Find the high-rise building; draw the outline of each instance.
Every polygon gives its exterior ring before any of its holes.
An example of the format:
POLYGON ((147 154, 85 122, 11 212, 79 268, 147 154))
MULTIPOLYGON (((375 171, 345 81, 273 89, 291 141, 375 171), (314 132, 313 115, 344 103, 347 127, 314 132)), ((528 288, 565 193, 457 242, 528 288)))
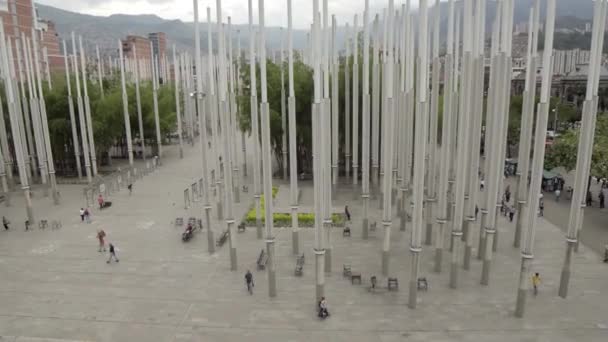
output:
POLYGON ((141 36, 130 35, 122 40, 122 44, 123 52, 126 58, 134 58, 134 50, 136 50, 138 60, 139 59, 150 59, 151 57, 150 40, 146 38, 141 36))
POLYGON ((157 32, 153 33, 148 33, 148 38, 152 43, 153 52, 155 56, 158 56, 159 60, 160 60, 164 59, 166 50, 166 34, 163 32, 157 32))
MULTIPOLYGON (((47 60, 44 56, 44 50, 46 49, 48 57, 49 68, 52 70, 63 69, 64 65, 60 49, 58 36, 53 22, 48 20, 40 20, 32 0, 0 0, 0 17, 2 20, 3 28, 6 36, 15 47, 16 38, 22 38, 22 36, 32 39, 32 29, 35 29, 36 37, 39 41, 41 68, 45 69, 47 60)), ((17 54, 13 48, 15 61, 17 54)))

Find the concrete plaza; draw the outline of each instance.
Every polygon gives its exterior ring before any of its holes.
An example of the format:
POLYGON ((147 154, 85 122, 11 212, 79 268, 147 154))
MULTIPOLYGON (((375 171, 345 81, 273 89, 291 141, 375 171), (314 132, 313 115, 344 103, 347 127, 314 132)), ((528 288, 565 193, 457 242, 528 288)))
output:
MULTIPOLYGON (((183 189, 200 177, 199 147, 186 147, 184 160, 177 160, 175 149, 169 149, 162 167, 135 183, 132 196, 125 188, 111 197, 112 207, 103 211, 93 209, 92 224, 81 223, 77 211, 83 205, 82 185, 64 185, 60 187, 63 203, 57 208, 37 190, 34 200, 37 219, 61 220, 64 228, 24 231, 22 198, 14 192, 11 208, 1 207, 0 212, 13 222, 10 231, 0 231, 0 341, 367 341, 608 341, 608 264, 603 264, 598 254, 583 245, 573 261, 573 273, 568 299, 561 299, 557 294, 565 242, 563 231, 543 219, 539 219, 533 270, 541 274, 542 281, 539 296, 529 296, 525 319, 513 317, 520 262, 519 251, 511 247, 514 225, 499 217, 499 248, 494 260, 489 286, 480 286, 481 263, 475 259, 469 271, 461 270, 458 290, 448 288, 449 252, 444 255, 444 270, 440 275, 432 272, 432 247, 424 246, 420 273, 429 280, 429 291, 419 293, 418 309, 407 308, 410 257, 409 250, 410 227, 404 232, 399 231, 397 218, 393 222, 390 273, 399 279, 399 291, 368 291, 370 276, 377 275, 380 287, 386 287, 386 280, 380 277, 382 226, 367 241, 361 240, 361 201, 353 199, 353 190, 344 184, 334 197, 334 207, 341 208, 348 203, 353 216, 351 237, 343 237, 339 227, 332 232, 333 258, 332 270, 326 276, 326 295, 332 316, 322 322, 316 317, 314 296, 315 286, 312 246, 315 230, 303 229, 301 237, 306 258, 303 277, 294 277, 295 257, 291 253, 291 231, 284 228, 276 229, 278 297, 268 298, 266 271, 256 271, 256 260, 265 240, 257 240, 254 227, 238 234, 238 271, 231 273, 227 243, 213 255, 207 254, 206 228, 185 244, 180 238, 183 227, 173 227, 175 217, 203 217, 200 201, 185 211, 183 204, 183 189), (102 228, 107 232, 107 240, 118 246, 120 263, 106 264, 107 254, 97 252, 96 230, 102 228), (346 262, 363 275, 363 285, 352 285, 342 274, 342 266, 346 262), (247 268, 253 272, 255 284, 254 295, 247 294, 243 277, 247 268)), ((238 221, 253 204, 252 185, 243 195, 234 209, 238 221)), ((303 207, 310 207, 313 187, 303 183, 301 199, 303 207)), ((275 181, 281 187, 276 202, 288 197, 287 182, 275 181)), ((213 228, 217 235, 226 227, 213 212, 213 228)), ((374 200, 371 221, 380 221, 381 212, 374 200)))

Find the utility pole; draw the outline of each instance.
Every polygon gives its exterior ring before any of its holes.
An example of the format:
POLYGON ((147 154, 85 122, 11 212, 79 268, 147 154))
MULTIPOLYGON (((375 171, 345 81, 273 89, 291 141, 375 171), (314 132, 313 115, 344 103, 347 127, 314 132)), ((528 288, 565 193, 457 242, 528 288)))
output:
POLYGON ((371 145, 371 178, 372 192, 374 199, 378 191, 379 173, 379 146, 380 124, 380 115, 379 111, 380 107, 380 69, 378 61, 380 52, 379 49, 379 39, 380 35, 379 26, 379 18, 376 13, 374 20, 373 27, 373 33, 374 37, 373 41, 372 58, 372 86, 371 109, 372 122, 371 145))
MULTIPOLYGON (((101 97, 104 98, 103 78, 102 73, 102 61, 100 58, 99 46, 97 44, 96 47, 97 65, 98 81, 100 89, 101 97)), ((135 59, 135 60, 137 64, 137 59, 135 59)))
MULTIPOLYGON (((159 161, 163 160, 162 159, 162 145, 160 127, 159 117, 158 98, 158 82, 159 78, 158 61, 158 56, 154 54, 152 42, 150 42, 151 59, 152 67, 152 76, 153 74, 152 82, 153 104, 155 123, 156 132, 157 148, 157 156, 159 161)), ((193 135, 190 139, 194 139, 193 135)))
POLYGON ((347 181, 350 176, 351 160, 351 128, 350 124, 351 118, 351 102, 350 77, 350 56, 351 42, 348 36, 350 31, 348 22, 346 24, 345 30, 346 32, 346 46, 345 65, 344 69, 345 89, 345 113, 344 111, 345 121, 344 127, 345 135, 345 177, 347 181))
POLYGON ((281 82, 280 99, 282 134, 282 159, 283 179, 286 180, 288 171, 287 168, 287 115, 285 105, 285 92, 284 69, 284 36, 283 27, 280 30, 281 39, 280 54, 280 78, 281 82))
POLYGON ((359 175, 358 171, 359 165, 359 72, 358 57, 359 53, 358 46, 358 15, 354 14, 353 35, 353 59, 352 98, 352 156, 353 178, 353 186, 357 186, 359 175))

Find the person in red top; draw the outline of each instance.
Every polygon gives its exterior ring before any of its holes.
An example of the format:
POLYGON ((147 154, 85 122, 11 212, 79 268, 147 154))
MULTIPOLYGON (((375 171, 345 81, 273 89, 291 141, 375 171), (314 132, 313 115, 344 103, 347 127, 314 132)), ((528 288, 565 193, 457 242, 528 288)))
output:
POLYGON ((106 251, 105 246, 105 241, 104 241, 106 234, 104 230, 102 229, 98 231, 97 236, 97 237, 99 241, 99 252, 105 251, 106 251))
POLYGON ((100 194, 99 193, 98 200, 99 208, 102 209, 103 207, 104 200, 102 195, 100 194))

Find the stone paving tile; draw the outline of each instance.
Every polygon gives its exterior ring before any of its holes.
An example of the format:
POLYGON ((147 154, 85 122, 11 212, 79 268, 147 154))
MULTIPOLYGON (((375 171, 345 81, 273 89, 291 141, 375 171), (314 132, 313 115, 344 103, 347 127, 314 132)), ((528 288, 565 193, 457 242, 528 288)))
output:
MULTIPOLYGON (((82 202, 81 186, 62 185, 63 205, 54 208, 48 198, 34 197, 38 217, 63 220, 63 229, 25 232, 20 226, 0 235, 0 342, 81 341, 376 341, 606 341, 608 337, 608 266, 599 262, 599 256, 583 246, 575 257, 569 297, 563 300, 556 295, 564 249, 563 232, 541 218, 539 222, 533 270, 541 271, 543 281, 538 297, 529 296, 525 320, 513 316, 520 261, 519 251, 511 247, 513 226, 500 217, 500 246, 493 263, 490 286, 480 286, 481 263, 475 259, 468 271, 460 270, 459 289, 449 289, 447 270, 450 254, 446 252, 443 274, 433 273, 432 247, 424 246, 421 262, 421 275, 429 278, 430 290, 419 293, 417 310, 407 308, 410 261, 409 251, 410 224, 405 232, 399 231, 397 218, 393 219, 390 274, 399 278, 399 291, 368 291, 370 276, 377 275, 382 288, 387 282, 380 274, 382 226, 365 241, 361 240, 361 200, 355 198, 352 188, 338 189, 333 207, 340 212, 347 203, 353 212, 352 237, 342 237, 341 229, 332 229, 330 242, 333 248, 332 271, 326 274, 326 292, 332 316, 322 321, 315 316, 313 229, 302 229, 301 241, 306 260, 303 277, 294 277, 295 258, 291 250, 291 231, 287 228, 275 229, 278 297, 268 298, 267 272, 256 270, 256 259, 265 242, 256 238, 255 227, 237 235, 238 272, 229 272, 228 244, 221 246, 214 255, 207 254, 206 227, 186 244, 180 238, 182 228, 171 224, 175 217, 201 217, 203 213, 200 201, 188 209, 183 208, 183 190, 198 174, 197 148, 187 149, 184 160, 166 160, 163 167, 136 183, 131 197, 123 190, 112 197, 113 207, 102 212, 94 208, 92 224, 81 223, 77 211, 82 202), (95 231, 102 227, 119 249, 120 263, 105 264, 107 254, 97 252, 95 231), (349 263, 363 275, 363 285, 353 285, 341 275, 343 263, 349 263), (256 287, 252 296, 246 293, 243 276, 246 269, 252 270, 256 287)), ((241 194, 241 202, 235 206, 235 218, 243 215, 254 202, 251 192, 241 194)), ((16 194, 11 208, 0 208, 0 214, 9 216, 15 223, 21 214, 16 194)), ((302 207, 311 206, 312 189, 309 184, 301 190, 302 207)), ((217 235, 226 225, 213 214, 212 227, 217 235)), ((376 200, 370 204, 372 221, 381 219, 376 200)), ((279 181, 282 192, 289 188, 279 181)), ((290 198, 283 192, 280 198, 290 198)))

